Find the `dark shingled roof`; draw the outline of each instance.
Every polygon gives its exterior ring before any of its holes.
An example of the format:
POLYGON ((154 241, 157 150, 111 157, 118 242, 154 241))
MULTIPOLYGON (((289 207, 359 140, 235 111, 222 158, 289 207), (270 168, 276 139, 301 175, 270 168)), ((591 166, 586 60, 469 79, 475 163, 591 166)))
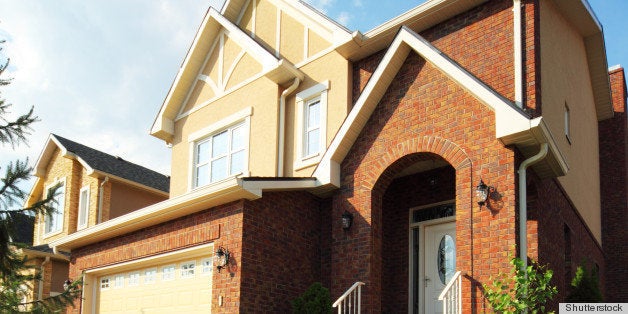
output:
POLYGON ((16 243, 20 243, 28 245, 32 245, 33 241, 34 225, 34 217, 21 212, 16 211, 14 212, 9 212, 7 218, 9 219, 10 223, 15 229, 14 237, 12 240, 16 243))
POLYGON ((132 181, 136 182, 140 184, 166 192, 169 192, 169 177, 149 169, 124 160, 119 157, 113 156, 81 144, 77 143, 54 134, 52 134, 65 149, 79 157, 95 170, 132 181))

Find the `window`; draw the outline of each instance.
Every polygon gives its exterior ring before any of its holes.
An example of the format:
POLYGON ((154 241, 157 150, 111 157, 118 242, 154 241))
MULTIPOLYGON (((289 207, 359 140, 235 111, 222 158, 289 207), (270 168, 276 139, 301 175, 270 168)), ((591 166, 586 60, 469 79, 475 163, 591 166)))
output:
POLYGON ((566 102, 565 104, 564 119, 564 130, 566 138, 569 144, 571 144, 570 124, 571 124, 570 120, 571 120, 569 107, 566 102))
POLYGON ((59 186, 53 199, 50 205, 55 209, 51 216, 45 216, 45 234, 49 234, 61 232, 63 225, 64 212, 65 198, 65 181, 60 181, 47 189, 48 193, 55 192, 55 187, 59 186))
POLYGON ((144 281, 145 284, 152 284, 156 282, 157 272, 156 268, 151 268, 153 269, 149 269, 145 270, 144 281))
POLYGON ((163 281, 167 281, 174 280, 175 278, 175 266, 173 265, 167 265, 169 266, 164 266, 162 269, 162 279, 163 281))
POLYGON ((101 278, 100 284, 100 288, 103 290, 111 288, 110 287, 110 281, 109 277, 103 277, 105 278, 101 278))
POLYGON ((326 131, 327 109, 327 91, 330 83, 326 81, 300 92, 296 95, 297 115, 296 140, 297 138, 297 155, 294 166, 296 170, 312 165, 319 161, 326 147, 326 131))
POLYGON ((140 273, 138 272, 132 272, 130 273, 129 274, 129 278, 128 285, 131 286, 138 286, 140 282, 140 273))
POLYGON ((90 193, 89 186, 81 188, 80 192, 79 203, 79 207, 77 227, 79 230, 87 227, 88 218, 89 204, 89 195, 90 193))
POLYGON ((123 274, 119 274, 115 276, 114 283, 114 288, 123 288, 124 286, 124 276, 123 274))
POLYGON ((209 259, 203 259, 201 262, 201 267, 202 267, 201 271, 203 275, 211 275, 213 270, 213 259, 211 258, 207 258, 209 259))
POLYGON ((192 278, 194 277, 195 269, 195 261, 191 261, 191 262, 182 263, 180 266, 180 277, 183 278, 192 278))
POLYGON ((248 148, 248 128, 246 123, 242 122, 219 132, 197 142, 195 149, 195 176, 194 187, 198 187, 206 185, 213 182, 219 181, 233 175, 243 173, 247 167, 248 157, 247 146, 248 148))

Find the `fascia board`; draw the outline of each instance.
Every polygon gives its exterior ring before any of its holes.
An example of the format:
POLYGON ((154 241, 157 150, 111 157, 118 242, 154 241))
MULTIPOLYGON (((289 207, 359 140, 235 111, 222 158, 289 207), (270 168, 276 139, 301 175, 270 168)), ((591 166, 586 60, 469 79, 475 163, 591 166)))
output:
POLYGON ((357 138, 360 132, 403 63, 410 50, 414 51, 466 90, 477 99, 495 112, 496 118, 496 134, 497 138, 530 129, 530 120, 520 111, 515 109, 511 103, 441 52, 415 32, 404 26, 400 30, 362 92, 355 105, 343 123, 313 174, 324 185, 332 182, 340 182, 339 178, 333 176, 339 176, 339 172, 332 176, 332 161, 339 164, 344 160, 349 148, 357 138))
POLYGON ((98 170, 93 170, 90 174, 88 171, 88 175, 97 178, 105 177, 109 177, 109 179, 117 181, 122 183, 128 185, 144 190, 148 191, 152 193, 167 197, 169 196, 169 193, 149 186, 147 186, 138 182, 127 179, 98 170))
POLYGON ((79 231, 49 243, 50 247, 68 251, 72 249, 128 233, 200 211, 216 206, 240 199, 254 200, 262 196, 254 191, 248 191, 242 187, 241 179, 234 177, 168 200, 146 207, 79 231))
POLYGON ((53 154, 56 147, 59 147, 61 151, 64 149, 57 140, 53 140, 53 136, 54 135, 50 134, 42 150, 39 155, 37 160, 34 166, 34 176, 41 177, 45 175, 45 171, 49 161, 53 154))

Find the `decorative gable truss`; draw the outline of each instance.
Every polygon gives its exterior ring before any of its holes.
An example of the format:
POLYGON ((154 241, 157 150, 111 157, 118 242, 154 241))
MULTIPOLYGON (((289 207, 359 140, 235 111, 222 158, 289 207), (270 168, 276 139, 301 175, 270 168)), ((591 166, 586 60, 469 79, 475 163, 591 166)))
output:
POLYGON ((303 78, 303 74, 287 61, 278 59, 261 46, 245 33, 211 7, 200 27, 181 67, 151 129, 151 134, 168 142, 174 134, 174 122, 207 105, 213 101, 250 82, 264 76, 278 84, 282 84, 295 77, 303 78))
POLYGON ((559 150, 551 133, 542 118, 531 119, 513 104, 444 54, 419 35, 407 27, 403 26, 395 38, 352 109, 328 148, 312 176, 316 177, 319 185, 327 185, 340 186, 340 165, 397 73, 405 61, 410 51, 414 51, 467 91, 482 103, 495 112, 496 128, 496 138, 501 140, 505 145, 517 145, 526 156, 535 154, 540 143, 548 143, 550 151, 548 158, 534 167, 541 177, 563 176, 568 170, 567 163, 559 150))

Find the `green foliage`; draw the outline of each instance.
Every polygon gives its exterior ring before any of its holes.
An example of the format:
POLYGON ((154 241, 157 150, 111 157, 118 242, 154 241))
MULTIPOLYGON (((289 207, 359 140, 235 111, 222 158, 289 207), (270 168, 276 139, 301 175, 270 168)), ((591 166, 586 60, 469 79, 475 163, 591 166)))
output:
MULTIPOLYGON (((55 210, 54 201, 59 185, 50 191, 45 199, 34 203, 28 207, 20 208, 28 194, 19 187, 21 183, 29 180, 32 169, 28 164, 28 160, 24 161, 18 160, 7 165, 0 180, 0 313, 57 313, 61 312, 76 299, 81 296, 80 281, 71 282, 60 295, 24 303, 24 297, 28 292, 33 290, 33 283, 42 278, 37 269, 27 263, 26 257, 21 254, 21 249, 26 246, 13 240, 17 238, 18 216, 23 215, 51 215, 55 210)), ((5 118, 10 112, 10 104, 0 97, 0 147, 9 146, 13 149, 21 143, 27 143, 27 137, 30 133, 32 123, 38 121, 32 107, 28 112, 13 119, 5 118)), ((0 75, 8 68, 9 59, 0 64, 0 75)), ((8 85, 12 80, 0 78, 0 86, 8 85)), ((5 41, 0 40, 0 45, 5 41)))
POLYGON ((499 313, 520 313, 526 310, 530 313, 546 313, 545 304, 553 298, 557 293, 557 288, 551 285, 550 282, 553 274, 552 270, 534 263, 523 270, 523 261, 518 258, 513 258, 510 262, 512 268, 509 274, 502 274, 489 285, 483 285, 486 298, 493 309, 499 313))
POLYGON ((304 314, 318 314, 323 313, 327 314, 332 313, 331 300, 330 292, 327 288, 323 287, 321 283, 317 282, 311 285, 303 294, 292 301, 292 305, 293 313, 304 314))
POLYGON ((603 300, 599 285, 597 270, 593 268, 588 272, 584 266, 578 266, 576 273, 571 283, 572 289, 566 299, 566 302, 587 303, 601 302, 603 300))

